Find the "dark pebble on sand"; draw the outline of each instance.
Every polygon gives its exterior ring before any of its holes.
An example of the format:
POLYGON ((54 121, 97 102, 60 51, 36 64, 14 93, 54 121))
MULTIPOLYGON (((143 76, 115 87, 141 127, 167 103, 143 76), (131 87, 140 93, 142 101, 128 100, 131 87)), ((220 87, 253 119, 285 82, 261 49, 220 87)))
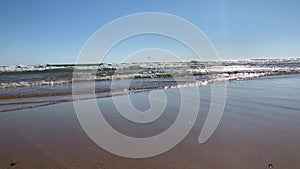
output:
POLYGON ((10 163, 10 165, 11 167, 17 165, 15 164, 17 163, 14 162, 10 163))
POLYGON ((273 168, 273 164, 268 164, 268 168, 272 169, 273 168))

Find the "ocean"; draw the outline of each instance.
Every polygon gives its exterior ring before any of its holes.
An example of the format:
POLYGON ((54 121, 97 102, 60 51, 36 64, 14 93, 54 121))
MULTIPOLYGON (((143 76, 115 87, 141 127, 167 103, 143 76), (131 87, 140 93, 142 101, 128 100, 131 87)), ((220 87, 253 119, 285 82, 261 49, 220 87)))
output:
MULTIPOLYGON (((219 61, 195 61, 185 62, 163 63, 156 62, 154 63, 131 63, 109 64, 87 64, 81 65, 67 64, 24 65, 0 66, 0 112, 5 112, 9 111, 39 107, 57 103, 73 101, 72 96, 72 85, 75 83, 83 86, 82 90, 82 94, 86 94, 84 86, 95 81, 95 92, 97 98, 108 97, 115 95, 120 95, 138 93, 158 89, 179 88, 183 87, 208 85, 212 83, 217 83, 235 80, 241 80, 300 73, 300 58, 294 58, 292 59, 257 59, 241 60, 219 61)), ((85 99, 90 99, 88 95, 85 99)))

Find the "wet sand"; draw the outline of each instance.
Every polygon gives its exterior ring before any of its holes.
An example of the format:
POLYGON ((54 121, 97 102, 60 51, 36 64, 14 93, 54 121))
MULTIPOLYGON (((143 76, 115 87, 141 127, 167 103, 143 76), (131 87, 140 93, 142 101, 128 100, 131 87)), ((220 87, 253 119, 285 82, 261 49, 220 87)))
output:
MULTIPOLYGON (((275 169, 298 169, 300 164, 300 76, 296 74, 259 78, 259 79, 229 82, 227 86, 227 101, 222 119, 217 129, 211 138, 203 144, 198 144, 198 138, 210 104, 210 86, 199 87, 201 97, 199 114, 196 122, 191 131, 183 141, 174 148, 163 154, 155 157, 143 159, 131 159, 117 156, 109 153, 99 147, 89 139, 79 124, 72 103, 64 103, 36 108, 23 110, 0 113, 0 169, 14 168, 31 169, 57 169, 61 168, 84 169, 100 168, 105 169, 187 169, 218 169, 222 168, 239 169, 266 168, 269 163, 273 164, 275 169)), ((179 107, 176 99, 169 103, 168 111, 158 121, 138 128, 121 118, 112 107, 110 98, 103 98, 98 101, 108 121, 121 132, 132 136, 143 137, 160 133, 170 126, 176 117, 172 112, 179 107)), ((140 109, 147 109, 148 103, 141 99, 146 97, 148 92, 131 95, 135 105, 140 109)), ((174 92, 176 95, 176 89, 168 89, 174 92)))

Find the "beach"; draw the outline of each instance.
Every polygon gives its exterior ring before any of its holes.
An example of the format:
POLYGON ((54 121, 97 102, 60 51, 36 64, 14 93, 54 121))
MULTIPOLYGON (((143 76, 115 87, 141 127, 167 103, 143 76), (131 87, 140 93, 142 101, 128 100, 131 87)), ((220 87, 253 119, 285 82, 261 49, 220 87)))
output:
MULTIPOLYGON (((200 145, 198 141, 199 135, 208 111, 210 103, 210 86, 219 84, 211 84, 198 87, 200 92, 200 109, 196 122, 192 129, 182 142, 169 151, 157 156, 143 159, 134 159, 117 156, 102 149, 89 138, 81 127, 76 115, 72 101, 34 108, 24 109, 0 113, 0 168, 7 169, 7 168, 56 169, 62 168, 79 169, 83 168, 88 169, 96 168, 109 169, 131 169, 135 168, 144 169, 211 169, 228 168, 232 169, 251 168, 265 168, 271 163, 276 168, 296 169, 300 164, 299 160, 300 156, 300 96, 300 74, 295 74, 262 77, 246 80, 223 82, 227 83, 227 98, 223 116, 217 129, 210 139, 200 145)), ((111 97, 97 99, 99 106, 103 109, 103 113, 110 122, 123 133, 140 137, 158 134, 170 126, 176 117, 172 111, 178 109, 177 101, 170 101, 166 115, 154 123, 145 125, 140 128, 132 126, 125 121, 116 113, 112 107, 111 97)), ((133 101, 142 109, 148 106, 148 102, 138 99, 147 97, 147 91, 130 95, 133 101)), ((159 89, 168 90, 176 94, 179 89, 159 89)))
POLYGON ((145 1, 0 1, 0 165, 0 169, 300 169, 300 1, 220 1, 161 1, 157 0, 145 1))

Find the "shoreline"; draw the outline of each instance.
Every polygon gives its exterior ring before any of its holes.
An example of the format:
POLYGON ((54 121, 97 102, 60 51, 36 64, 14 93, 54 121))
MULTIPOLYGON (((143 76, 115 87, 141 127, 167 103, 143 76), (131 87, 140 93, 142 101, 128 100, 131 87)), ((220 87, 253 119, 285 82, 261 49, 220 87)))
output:
MULTIPOLYGON (((276 74, 261 76, 254 76, 241 78, 241 79, 237 77, 233 78, 218 80, 219 79, 214 79, 202 82, 202 81, 194 81, 175 85, 170 84, 169 86, 153 86, 140 88, 138 87, 126 89, 96 89, 95 91, 96 97, 87 95, 93 94, 85 91, 78 91, 77 94, 83 94, 89 96, 81 100, 95 99, 94 98, 98 99, 103 98, 117 96, 133 94, 143 92, 147 92, 155 90, 160 90, 195 86, 200 86, 198 87, 209 85, 221 83, 227 83, 232 81, 257 80, 267 78, 280 78, 284 76, 295 75, 295 76, 300 75, 300 73, 292 73, 288 74, 276 74)), ((19 110, 25 109, 29 109, 56 104, 74 101, 72 97, 73 91, 64 91, 66 92, 59 91, 61 92, 49 93, 41 93, 29 94, 19 95, 21 94, 8 96, 6 95, 0 96, 0 98, 2 109, 0 109, 0 113, 2 113, 19 110), (3 108, 9 106, 9 109, 3 108), (26 105, 27 106, 19 107, 22 105, 26 105), (10 108, 14 105, 15 107, 10 108)))

